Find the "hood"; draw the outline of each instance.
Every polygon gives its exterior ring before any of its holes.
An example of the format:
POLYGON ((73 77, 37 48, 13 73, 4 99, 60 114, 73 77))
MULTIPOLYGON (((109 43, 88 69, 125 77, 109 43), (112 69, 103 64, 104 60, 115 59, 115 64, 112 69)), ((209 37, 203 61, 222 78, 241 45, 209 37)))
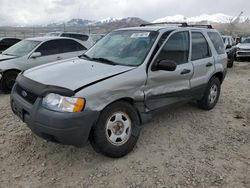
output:
POLYGON ((24 62, 25 58, 26 57, 19 57, 4 55, 0 55, 0 69, 3 70, 16 69, 21 71, 24 69, 22 69, 23 67, 19 65, 22 64, 24 62))
POLYGON ((15 56, 12 56, 0 54, 0 61, 3 61, 16 58, 15 56))
POLYGON ((236 46, 241 49, 246 49, 250 50, 250 43, 241 43, 236 46))
POLYGON ((41 66, 39 66, 24 72, 24 76, 37 82, 47 85, 56 86, 66 88, 72 90, 76 90, 85 86, 87 86, 109 78, 118 74, 134 69, 134 67, 109 65, 101 63, 86 60, 78 58, 74 58, 76 59, 72 59, 65 61, 61 61, 48 64, 41 66))

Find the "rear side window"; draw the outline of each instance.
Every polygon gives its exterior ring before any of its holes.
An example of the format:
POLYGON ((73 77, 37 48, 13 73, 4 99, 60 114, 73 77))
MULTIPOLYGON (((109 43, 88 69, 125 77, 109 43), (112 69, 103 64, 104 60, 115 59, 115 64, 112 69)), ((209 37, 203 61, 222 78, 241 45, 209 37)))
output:
POLYGON ((202 33, 198 32, 192 32, 192 61, 193 61, 206 58, 211 57, 211 52, 207 41, 202 33))
MULTIPOLYGON (((225 53, 225 49, 222 38, 220 36, 217 32, 208 32, 208 35, 212 42, 218 54, 223 54, 225 53)), ((232 45, 231 43, 232 41, 228 41, 228 44, 232 45)), ((229 40, 229 38, 227 39, 229 40)))
POLYGON ((175 62, 177 65, 186 63, 188 62, 189 52, 189 46, 190 42, 189 37, 189 32, 185 31, 186 32, 179 32, 174 34, 169 38, 159 55, 158 60, 167 60, 165 61, 175 62))
POLYGON ((66 53, 78 51, 82 51, 87 50, 84 46, 73 40, 65 39, 61 40, 60 41, 61 46, 62 50, 62 53, 66 53))

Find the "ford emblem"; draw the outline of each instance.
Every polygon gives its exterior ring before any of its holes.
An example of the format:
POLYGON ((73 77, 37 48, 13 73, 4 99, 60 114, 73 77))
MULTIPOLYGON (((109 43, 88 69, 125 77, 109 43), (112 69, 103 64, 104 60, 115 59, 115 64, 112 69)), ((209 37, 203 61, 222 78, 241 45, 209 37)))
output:
POLYGON ((26 91, 23 90, 21 93, 23 97, 26 97, 28 95, 26 91))

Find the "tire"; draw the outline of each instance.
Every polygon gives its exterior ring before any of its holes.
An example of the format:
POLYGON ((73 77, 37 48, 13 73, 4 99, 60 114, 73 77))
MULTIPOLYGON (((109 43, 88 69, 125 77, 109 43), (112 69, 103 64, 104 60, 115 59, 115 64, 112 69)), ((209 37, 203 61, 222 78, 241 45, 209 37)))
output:
POLYGON ((227 65, 228 68, 232 68, 234 63, 234 58, 230 59, 230 60, 227 65))
POLYGON ((0 87, 2 91, 6 93, 10 93, 12 89, 13 85, 14 86, 16 78, 19 73, 19 72, 14 71, 11 71, 4 73, 2 78, 0 84, 1 87, 0 87))
POLYGON ((126 102, 120 101, 121 102, 116 102, 110 105, 104 109, 101 113, 97 123, 95 127, 93 128, 92 133, 90 138, 90 142, 95 151, 99 152, 109 157, 115 158, 119 158, 124 156, 132 151, 138 139, 140 132, 140 121, 137 113, 133 106, 126 102))
POLYGON ((202 109, 206 110, 210 110, 214 108, 217 103, 219 99, 221 88, 221 84, 220 80, 216 77, 212 77, 208 83, 208 84, 205 91, 204 95, 202 99, 198 101, 198 106, 202 109))

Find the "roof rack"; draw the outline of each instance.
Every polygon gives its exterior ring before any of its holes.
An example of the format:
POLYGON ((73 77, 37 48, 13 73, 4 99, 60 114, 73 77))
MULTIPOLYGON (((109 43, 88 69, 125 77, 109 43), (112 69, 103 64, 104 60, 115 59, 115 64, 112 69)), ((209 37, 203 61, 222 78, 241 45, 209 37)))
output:
POLYGON ((193 27, 204 28, 213 29, 212 25, 200 24, 189 24, 185 22, 158 22, 160 23, 155 23, 141 24, 140 27, 150 26, 159 25, 179 25, 181 27, 193 27))
POLYGON ((193 27, 204 28, 213 29, 212 25, 200 24, 194 24, 186 26, 189 27, 193 27))
POLYGON ((157 25, 179 25, 183 27, 187 27, 188 24, 185 22, 160 22, 156 23, 151 23, 145 24, 141 24, 140 27, 150 26, 157 25))

